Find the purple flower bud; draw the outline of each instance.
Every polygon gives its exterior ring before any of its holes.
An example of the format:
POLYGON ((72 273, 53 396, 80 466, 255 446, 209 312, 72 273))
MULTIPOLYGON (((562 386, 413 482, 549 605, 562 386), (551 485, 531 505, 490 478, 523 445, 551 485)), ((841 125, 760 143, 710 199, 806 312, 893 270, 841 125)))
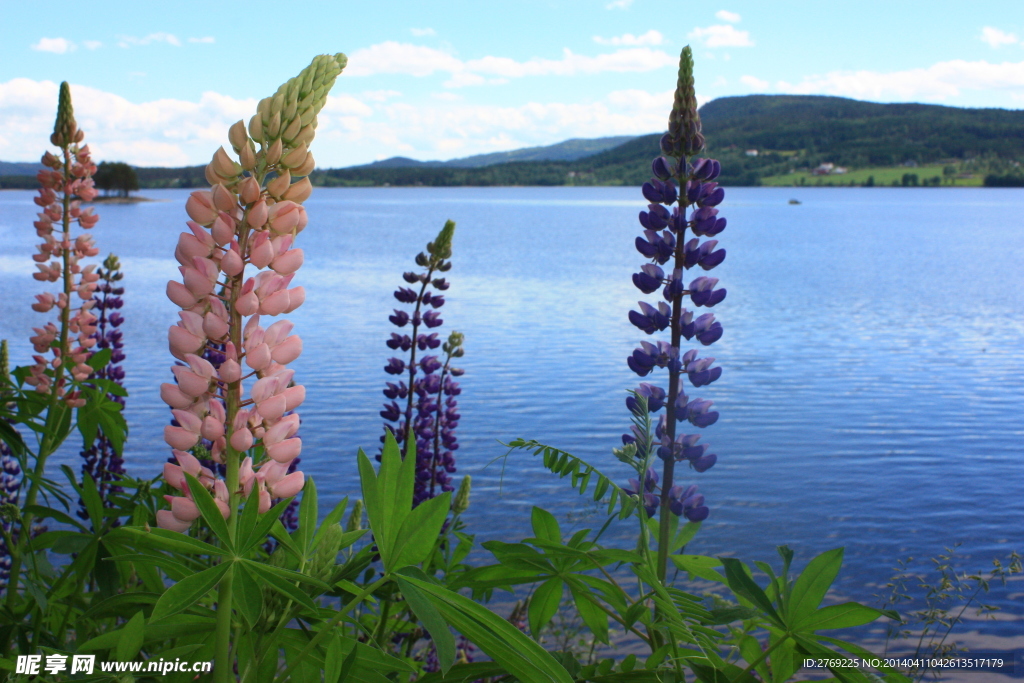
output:
POLYGON ((449 283, 443 278, 437 278, 432 281, 432 286, 441 291, 446 291, 450 287, 450 283, 449 283))
POLYGON ((705 428, 714 424, 717 420, 719 416, 719 412, 713 411, 709 412, 709 408, 713 403, 713 401, 702 399, 695 399, 687 405, 687 419, 695 426, 701 428, 705 428))
POLYGON ((633 275, 633 282, 636 287, 645 293, 652 293, 660 288, 664 277, 664 271, 658 265, 652 264, 646 264, 641 267, 641 272, 633 275))
POLYGON ((702 306, 711 307, 721 302, 726 296, 726 289, 713 290, 714 286, 718 283, 718 279, 701 276, 692 281, 689 287, 691 299, 696 307, 702 306))
POLYGON ((393 401, 384 405, 384 410, 379 413, 386 420, 393 422, 395 422, 399 420, 401 416, 401 410, 396 402, 393 401))
POLYGON ((386 382, 387 388, 383 392, 386 397, 390 399, 402 398, 406 398, 408 394, 407 388, 404 382, 401 382, 397 385, 390 382, 386 382))
POLYGON ((409 288, 403 288, 405 287, 397 289, 394 293, 394 297, 399 301, 405 303, 415 303, 417 298, 415 291, 409 288))
POLYGON ((432 333, 429 335, 417 335, 417 346, 420 350, 435 349, 442 343, 438 338, 438 333, 432 333))
MULTIPOLYGON (((724 198, 724 189, 720 187, 716 187, 711 191, 709 192, 698 201, 701 206, 716 206, 722 202, 724 198)), ((714 186, 714 183, 708 183, 704 187, 714 186)))
POLYGON ((426 373, 432 373, 441 368, 442 364, 437 357, 428 355, 429 356, 424 356, 420 362, 421 369, 426 373))
POLYGON ((394 315, 390 316, 389 317, 390 322, 399 327, 405 326, 409 321, 409 315, 404 311, 402 311, 394 308, 394 315))
POLYGON ((397 358, 390 358, 388 361, 388 365, 384 368, 387 373, 395 375, 402 374, 405 370, 405 362, 397 358))
POLYGON ((443 322, 436 311, 432 310, 426 312, 423 316, 423 324, 430 328, 439 327, 443 322))
POLYGON ((714 454, 707 454, 691 460, 692 466, 697 472, 702 473, 714 466, 717 460, 717 456, 714 454))
POLYGON ((422 282, 421 276, 419 274, 412 272, 403 272, 403 278, 406 282, 411 284, 416 283, 422 282))
POLYGON ((649 304, 642 302, 638 302, 641 309, 641 312, 629 311, 629 319, 631 323, 648 334, 652 334, 656 331, 664 330, 671 323, 671 310, 667 304, 659 301, 658 308, 655 308, 649 304))
POLYGON ((652 173, 661 180, 668 180, 672 175, 672 171, 669 161, 663 157, 659 156, 652 163, 652 173))
POLYGON ((401 349, 406 352, 411 346, 411 341, 408 335, 400 335, 396 333, 391 333, 391 338, 386 341, 386 345, 393 350, 401 349))

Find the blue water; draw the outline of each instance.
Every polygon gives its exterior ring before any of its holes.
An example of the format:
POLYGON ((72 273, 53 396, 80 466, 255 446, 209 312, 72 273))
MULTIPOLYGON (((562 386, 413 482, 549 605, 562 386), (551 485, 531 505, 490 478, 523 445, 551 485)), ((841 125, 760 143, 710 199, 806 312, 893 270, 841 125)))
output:
MULTIPOLYGON (((818 552, 845 545, 847 562, 836 595, 873 604, 898 557, 930 557, 961 541, 966 568, 984 569, 994 557, 1024 548, 1024 191, 1011 189, 739 188, 729 190, 722 211, 730 225, 720 238, 729 258, 714 272, 730 294, 715 311, 726 333, 711 349, 725 372, 717 384, 689 393, 714 400, 723 417, 705 433, 720 461, 710 472, 690 477, 704 492, 713 511, 690 551, 775 561, 775 545, 790 544, 802 563, 818 552)), ((377 448, 390 314, 401 275, 449 217, 458 223, 443 328, 466 333, 458 462, 475 483, 468 522, 481 538, 510 539, 527 533, 530 506, 538 504, 578 519, 589 511, 587 503, 525 453, 508 460, 501 486, 501 442, 523 435, 582 456, 624 480, 628 472, 609 453, 628 423, 624 391, 637 384, 624 359, 644 336, 625 317, 640 297, 629 278, 643 261, 632 246, 643 201, 635 188, 377 188, 317 190, 306 205, 312 221, 299 240, 308 258, 296 281, 308 290, 307 304, 290 316, 305 341, 305 353, 293 366, 308 392, 303 414, 303 470, 316 478, 324 506, 344 495, 358 495, 354 453, 377 448)), ((166 329, 178 310, 162 295, 167 280, 178 275, 172 255, 178 233, 184 229, 186 191, 145 191, 158 202, 103 206, 95 236, 102 253, 116 252, 124 262, 128 406, 127 466, 134 476, 154 476, 169 453, 160 436, 169 416, 157 389, 169 377, 166 329)), ((31 192, 0 192, 0 336, 11 339, 14 362, 28 361, 30 328, 45 317, 28 310, 39 284, 30 278, 33 243, 31 192)), ((999 621, 971 622, 968 628, 990 636, 1024 635, 1021 582, 990 597, 1010 613, 999 621)), ((627 544, 631 527, 612 528, 611 538, 627 544)))

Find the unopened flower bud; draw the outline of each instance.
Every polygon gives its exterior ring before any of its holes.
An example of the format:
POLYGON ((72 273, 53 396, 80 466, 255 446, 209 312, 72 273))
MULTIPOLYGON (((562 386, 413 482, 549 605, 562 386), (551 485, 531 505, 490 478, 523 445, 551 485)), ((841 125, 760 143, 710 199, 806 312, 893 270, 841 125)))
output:
POLYGON ((272 143, 266 153, 266 163, 269 165, 277 164, 280 160, 283 152, 283 144, 280 138, 278 138, 272 143))
POLYGON ((252 176, 248 176, 238 185, 239 194, 243 203, 250 204, 258 200, 261 190, 259 183, 252 176))
POLYGON ((285 128, 281 136, 286 141, 291 142, 299 133, 302 127, 301 120, 295 116, 285 128))
POLYGON ((312 192, 312 184, 308 177, 306 177, 288 187, 281 199, 293 201, 297 203, 301 203, 308 199, 312 192))
POLYGON ((452 504, 452 512, 457 515, 463 513, 468 509, 470 502, 471 478, 468 474, 463 478, 452 504))
POLYGON ((225 179, 232 179, 238 176, 241 170, 240 166, 229 157, 221 145, 214 154, 211 164, 218 175, 225 179))
POLYGON ((296 148, 292 150, 282 158, 281 163, 285 167, 294 169, 305 162, 308 150, 305 144, 300 144, 296 148))
POLYGON ((256 157, 254 148, 252 142, 247 141, 242 147, 239 152, 239 158, 242 168, 251 171, 255 169, 256 163, 256 157))
POLYGON ((271 196, 277 199, 281 199, 288 189, 291 183, 291 178, 289 170, 284 170, 279 176, 267 184, 267 190, 271 196))
POLYGON ((246 146, 249 142, 244 122, 241 120, 232 125, 229 131, 229 140, 235 152, 240 153, 241 149, 246 146))
POLYGON ((298 177, 308 176, 315 168, 315 160, 311 152, 308 152, 302 163, 298 166, 292 169, 293 174, 298 177))
POLYGON ((363 529, 362 520, 364 508, 364 504, 361 499, 357 499, 354 504, 346 526, 346 531, 351 532, 363 529))
POLYGON ((248 128, 251 138, 256 142, 264 142, 264 133, 260 114, 257 114, 251 118, 248 128))

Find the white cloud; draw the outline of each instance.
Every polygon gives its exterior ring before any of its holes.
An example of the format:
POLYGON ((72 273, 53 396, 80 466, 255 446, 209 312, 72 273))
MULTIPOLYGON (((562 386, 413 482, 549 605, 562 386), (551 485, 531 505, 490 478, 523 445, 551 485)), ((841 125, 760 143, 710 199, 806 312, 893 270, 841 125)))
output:
POLYGON ((893 101, 916 101, 920 100, 941 101, 960 96, 964 90, 1013 91, 1024 87, 1024 62, 995 64, 984 61, 953 60, 934 64, 929 67, 884 73, 869 71, 836 71, 821 75, 809 76, 796 85, 781 81, 776 85, 779 91, 798 94, 825 94, 872 100, 893 101))
POLYGON ((623 46, 661 45, 665 39, 659 31, 653 29, 641 35, 635 36, 629 33, 623 35, 610 38, 605 38, 598 36, 593 37, 594 42, 602 45, 623 46))
POLYGON ((102 47, 103 43, 100 41, 91 40, 83 41, 83 46, 90 50, 94 50, 102 47))
POLYGON ((632 4, 634 0, 614 0, 606 5, 606 9, 628 9, 632 4))
POLYGON ((722 24, 696 28, 687 35, 690 39, 702 41, 706 47, 712 48, 719 47, 751 47, 755 44, 750 40, 749 32, 738 30, 730 24, 722 24))
POLYGON ((123 48, 127 48, 133 46, 143 46, 152 43, 158 43, 163 42, 173 46, 180 47, 182 42, 174 35, 164 32, 156 32, 140 38, 132 36, 120 36, 118 45, 123 48))
POLYGON ((432 28, 426 27, 424 28, 411 28, 410 31, 413 36, 419 37, 432 36, 437 36, 436 31, 432 28))
POLYGON ((383 102, 395 97, 400 97, 403 93, 393 90, 374 90, 370 91, 364 91, 359 95, 362 99, 374 102, 383 102))
POLYGON ((73 42, 61 37, 55 38, 47 38, 45 37, 40 39, 38 43, 32 45, 30 48, 36 51, 49 52, 56 54, 63 54, 76 49, 76 45, 73 42))
POLYGON ((741 21, 741 17, 739 14, 725 10, 721 10, 715 13, 715 17, 721 20, 732 23, 737 23, 741 21))
MULTIPOLYGON (((239 100, 208 91, 196 101, 168 99, 134 103, 116 94, 71 84, 76 117, 97 160, 119 160, 147 166, 165 165, 175 166, 207 162, 219 145, 227 145, 227 130, 236 120, 249 118, 255 110, 257 99, 239 100)), ((48 145, 58 98, 58 85, 53 82, 17 78, 0 84, 0 120, 4 121, 5 140, 0 143, 0 159, 10 160, 37 159, 48 145)))
POLYGON ((204 37, 192 37, 188 38, 188 43, 215 44, 215 38, 212 36, 206 36, 204 37))
POLYGON ((535 58, 522 62, 504 57, 488 56, 478 59, 464 61, 446 52, 423 46, 387 41, 354 52, 350 57, 346 76, 367 76, 380 73, 397 73, 421 77, 440 72, 450 74, 445 87, 460 87, 500 83, 506 79, 533 76, 568 76, 609 72, 642 72, 676 64, 676 58, 662 51, 644 47, 629 48, 595 56, 578 55, 564 48, 562 59, 535 58))
POLYGON ((762 80, 750 75, 745 75, 740 78, 740 82, 755 90, 765 91, 770 87, 770 83, 768 81, 762 80))
POLYGON ((1017 35, 1005 32, 999 29, 992 27, 984 27, 981 32, 980 39, 993 48, 997 48, 1003 45, 1013 44, 1017 42, 1017 35))

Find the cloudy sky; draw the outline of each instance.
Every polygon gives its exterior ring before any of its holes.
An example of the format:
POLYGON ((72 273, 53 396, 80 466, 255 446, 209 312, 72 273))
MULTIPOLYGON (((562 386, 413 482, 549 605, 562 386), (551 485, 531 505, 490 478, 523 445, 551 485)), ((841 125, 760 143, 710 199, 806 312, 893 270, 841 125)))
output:
POLYGON ((77 115, 97 158, 149 166, 205 163, 226 137, 227 126, 254 113, 256 102, 303 68, 315 54, 343 51, 350 61, 321 117, 314 152, 321 167, 347 166, 400 155, 421 159, 444 159, 558 142, 570 138, 651 133, 665 126, 680 48, 689 43, 695 51, 697 91, 702 103, 718 97, 763 93, 829 94, 879 102, 919 102, 971 107, 1024 108, 1024 11, 1019 0, 977 0, 969 5, 946 0, 833 0, 829 2, 734 0, 700 3, 675 0, 452 0, 430 3, 410 1, 206 2, 145 3, 104 0, 93 5, 52 0, 44 6, 0 0, 0 161, 24 161, 38 159, 51 133, 59 81, 70 81, 77 115))

